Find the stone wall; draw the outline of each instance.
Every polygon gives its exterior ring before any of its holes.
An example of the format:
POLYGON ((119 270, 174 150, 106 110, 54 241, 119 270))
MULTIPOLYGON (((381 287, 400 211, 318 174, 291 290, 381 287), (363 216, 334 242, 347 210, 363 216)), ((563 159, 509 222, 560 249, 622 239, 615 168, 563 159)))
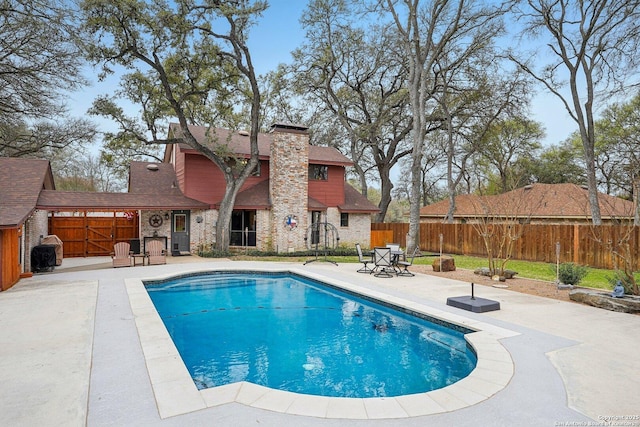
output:
MULTIPOLYGON (((370 248, 371 238, 370 240, 371 232, 371 214, 363 214, 349 213, 349 227, 340 227, 340 214, 338 211, 336 220, 330 219, 330 221, 337 227, 340 237, 340 246, 353 248, 357 242, 364 248, 370 248)), ((333 218, 333 215, 329 214, 330 218, 333 218)))
POLYGON ((305 249, 305 236, 308 223, 308 164, 309 138, 306 128, 281 127, 274 124, 270 158, 270 194, 272 207, 271 216, 271 245, 274 250, 280 252, 291 252, 305 249), (290 217, 296 221, 295 227, 288 226, 286 220, 290 217))
POLYGON ((267 210, 258 210, 256 213, 256 250, 263 251, 271 251, 275 250, 275 248, 271 234, 272 225, 271 222, 271 211, 267 210))
POLYGON ((191 210, 190 217, 190 249, 191 253, 198 253, 201 251, 208 251, 212 249, 215 238, 215 222, 217 219, 217 211, 211 210, 191 210), (197 222, 199 218, 201 221, 197 222))
POLYGON ((22 255, 23 253, 22 273, 31 271, 31 250, 41 242, 41 238, 49 234, 48 227, 48 211, 36 210, 32 215, 25 223, 21 245, 22 255))
MULTIPOLYGON (((189 248, 191 253, 197 254, 201 250, 208 251, 212 249, 215 242, 215 228, 218 215, 218 210, 190 210, 190 216, 189 233, 190 243, 189 248), (202 221, 198 222, 199 217, 202 221)), ((167 248, 171 248, 171 226, 172 210, 158 210, 154 211, 142 211, 140 214, 140 237, 141 241, 146 237, 154 236, 154 233, 159 236, 167 236, 167 248), (149 224, 149 218, 155 214, 160 215, 163 219, 162 225, 158 227, 154 227, 149 224), (169 216, 168 220, 165 219, 165 215, 169 216)))
POLYGON ((143 247, 143 237, 162 236, 167 237, 167 248, 171 248, 171 210, 158 210, 156 211, 142 211, 140 215, 140 229, 141 251, 143 247), (160 215, 163 220, 162 224, 158 227, 153 227, 149 222, 149 218, 155 214, 160 215), (165 219, 165 215, 169 214, 169 220, 165 219))

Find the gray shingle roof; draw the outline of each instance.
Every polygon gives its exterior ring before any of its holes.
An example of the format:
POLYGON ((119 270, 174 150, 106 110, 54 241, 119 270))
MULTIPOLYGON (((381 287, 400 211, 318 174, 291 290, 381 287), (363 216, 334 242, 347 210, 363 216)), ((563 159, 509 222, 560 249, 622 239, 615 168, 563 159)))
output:
POLYGON ((68 191, 43 191, 38 201, 38 207, 53 210, 77 209, 100 210, 98 209, 113 210, 162 209, 206 209, 210 206, 205 203, 186 197, 176 185, 177 181, 172 165, 163 163, 141 162, 132 162, 130 166, 129 187, 129 193, 72 192, 68 191))
MULTIPOLYGON (((235 209, 267 209, 271 207, 271 202, 269 198, 269 180, 265 180, 248 189, 241 191, 236 198, 235 209)), ((347 183, 345 183, 345 202, 338 207, 341 212, 362 213, 374 213, 379 211, 378 207, 373 204, 369 200, 347 183)), ((326 210, 328 206, 312 197, 308 197, 308 210, 326 210)))
POLYGON ((50 189, 55 188, 48 160, 38 159, 12 158, 0 157, 0 228, 14 228, 20 226, 35 210, 39 194, 43 188, 50 189))
POLYGON ((164 163, 132 161, 130 165, 128 188, 129 193, 142 193, 151 194, 156 193, 182 195, 182 193, 178 187, 175 171, 172 164, 164 163))
POLYGON ((64 211, 69 210, 123 210, 166 209, 207 209, 209 205, 181 195, 156 193, 114 193, 55 191, 46 190, 41 192, 37 205, 41 209, 64 211))
MULTIPOLYGON (((229 149, 233 152, 247 156, 250 156, 250 145, 249 136, 243 132, 231 131, 227 129, 217 128, 210 128, 203 126, 189 126, 190 131, 199 143, 213 148, 217 145, 222 144, 228 144, 229 149)), ((352 161, 342 154, 337 149, 330 147, 309 145, 309 163, 314 164, 349 166, 353 165, 352 161)), ((258 136, 258 143, 259 155, 261 159, 268 159, 270 156, 270 147, 273 140, 273 133, 260 133, 258 136)), ((174 133, 177 135, 180 128, 176 122, 170 125, 170 133, 174 133)), ((194 150, 184 143, 180 144, 181 150, 194 150)))
POLYGON ((347 183, 345 183, 345 201, 342 205, 338 206, 341 212, 350 213, 375 213, 379 212, 379 208, 371 202, 357 190, 347 183))

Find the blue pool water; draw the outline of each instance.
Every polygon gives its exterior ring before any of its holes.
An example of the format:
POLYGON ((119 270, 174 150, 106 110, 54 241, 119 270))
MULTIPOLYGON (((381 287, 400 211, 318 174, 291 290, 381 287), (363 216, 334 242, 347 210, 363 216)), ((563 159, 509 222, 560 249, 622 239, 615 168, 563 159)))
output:
POLYGON ((206 274, 185 277, 159 282, 145 282, 146 288, 194 381, 200 389, 242 381, 298 393, 337 397, 387 397, 424 392, 444 387, 465 377, 474 369, 477 359, 464 340, 464 330, 425 320, 360 297, 343 292, 310 279, 288 273, 268 273, 235 272, 206 274))

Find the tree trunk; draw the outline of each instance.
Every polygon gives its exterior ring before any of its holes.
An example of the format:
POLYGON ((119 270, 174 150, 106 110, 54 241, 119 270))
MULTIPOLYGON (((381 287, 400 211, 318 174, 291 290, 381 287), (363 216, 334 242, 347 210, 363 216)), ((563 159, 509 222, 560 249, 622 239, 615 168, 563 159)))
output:
POLYGON ((381 198, 380 202, 378 206, 381 211, 375 217, 376 222, 384 222, 388 209, 392 199, 391 194, 393 184, 390 178, 390 169, 388 164, 384 164, 382 168, 379 169, 379 172, 381 180, 381 198))

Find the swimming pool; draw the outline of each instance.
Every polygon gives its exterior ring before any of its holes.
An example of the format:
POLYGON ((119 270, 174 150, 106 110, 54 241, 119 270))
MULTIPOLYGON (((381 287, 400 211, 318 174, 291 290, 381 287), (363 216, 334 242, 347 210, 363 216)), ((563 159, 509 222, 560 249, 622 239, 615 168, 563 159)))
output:
POLYGON ((445 387, 467 376, 476 367, 476 355, 465 341, 464 334, 474 331, 424 316, 417 317, 406 310, 356 295, 299 275, 281 272, 239 272, 227 271, 145 282, 146 288, 194 381, 200 389, 245 381, 276 389, 323 396, 364 398, 397 396, 425 392, 445 387))

